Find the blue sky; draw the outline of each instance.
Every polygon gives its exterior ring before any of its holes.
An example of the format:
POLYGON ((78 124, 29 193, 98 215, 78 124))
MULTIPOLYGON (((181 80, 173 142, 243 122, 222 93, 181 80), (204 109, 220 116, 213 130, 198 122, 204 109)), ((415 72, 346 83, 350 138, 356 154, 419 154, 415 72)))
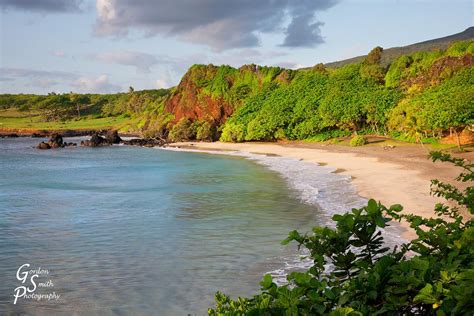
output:
POLYGON ((1 49, 0 64, 0 93, 89 92, 107 93, 125 91, 132 85, 136 90, 175 86, 190 65, 197 63, 229 64, 235 66, 252 63, 293 68, 313 65, 322 62, 329 62, 364 54, 377 45, 386 48, 405 45, 460 32, 474 24, 473 0, 428 1, 400 0, 194 0, 0 0, 1 49))

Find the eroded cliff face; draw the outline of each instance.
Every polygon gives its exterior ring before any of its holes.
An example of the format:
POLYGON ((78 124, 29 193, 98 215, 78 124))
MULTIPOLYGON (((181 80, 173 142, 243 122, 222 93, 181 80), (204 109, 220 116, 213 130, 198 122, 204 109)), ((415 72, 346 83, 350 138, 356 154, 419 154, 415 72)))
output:
POLYGON ((275 84, 282 84, 288 79, 290 71, 282 69, 278 67, 264 67, 253 65, 245 65, 237 69, 229 66, 199 65, 193 65, 183 77, 181 81, 169 98, 165 101, 165 111, 172 113, 174 117, 170 124, 174 124, 183 118, 187 118, 193 121, 206 121, 216 126, 222 125, 226 120, 242 103, 244 99, 253 93, 261 89, 266 85, 275 84))
POLYGON ((165 110, 174 115, 173 124, 183 118, 187 118, 191 120, 204 120, 219 125, 223 123, 227 117, 231 115, 233 111, 233 107, 230 102, 226 101, 222 95, 212 95, 203 90, 206 83, 213 80, 216 74, 217 67, 210 65, 206 66, 200 66, 191 68, 184 76, 173 94, 166 100, 165 110))

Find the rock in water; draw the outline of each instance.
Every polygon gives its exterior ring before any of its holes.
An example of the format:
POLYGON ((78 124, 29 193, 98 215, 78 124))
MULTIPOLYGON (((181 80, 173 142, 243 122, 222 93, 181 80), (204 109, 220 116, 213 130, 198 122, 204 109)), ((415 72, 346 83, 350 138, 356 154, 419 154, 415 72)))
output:
POLYGON ((37 149, 43 149, 41 150, 47 149, 51 149, 51 147, 48 143, 42 142, 37 146, 37 149))
POLYGON ((151 147, 159 146, 160 147, 165 145, 166 143, 164 140, 151 138, 146 138, 144 139, 140 138, 137 138, 129 140, 125 141, 122 141, 123 144, 132 146, 151 147))
POLYGON ((47 143, 43 142, 42 142, 35 148, 42 149, 61 148, 67 147, 70 146, 76 146, 76 144, 74 143, 70 143, 64 142, 62 136, 59 134, 52 134, 48 142, 47 143))
POLYGON ((105 138, 108 143, 113 144, 119 144, 122 140, 118 134, 119 133, 115 130, 108 130, 105 138))
POLYGON ((96 133, 91 136, 90 140, 83 141, 81 142, 81 146, 94 147, 105 146, 110 145, 108 141, 97 133, 96 133))
POLYGON ((63 139, 61 135, 57 134, 52 134, 50 139, 48 143, 49 144, 51 148, 59 148, 64 147, 63 139))

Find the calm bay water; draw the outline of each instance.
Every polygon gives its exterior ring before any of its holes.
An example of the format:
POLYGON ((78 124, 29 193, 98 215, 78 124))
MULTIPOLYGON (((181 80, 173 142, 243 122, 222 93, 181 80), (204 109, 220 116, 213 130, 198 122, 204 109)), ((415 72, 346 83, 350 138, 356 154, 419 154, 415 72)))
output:
POLYGON ((258 283, 265 272, 285 270, 285 259, 296 257, 295 248, 280 246, 280 242, 292 229, 307 230, 319 221, 320 214, 317 207, 301 201, 297 190, 291 189, 278 173, 255 162, 238 157, 168 151, 157 149, 117 146, 105 148, 71 148, 59 150, 40 151, 32 148, 40 139, 21 138, 17 139, 0 139, 0 312, 8 311, 35 314, 66 313, 93 314, 204 314, 213 301, 213 296, 217 289, 232 295, 251 295, 259 289, 258 283), (23 284, 16 278, 17 268, 28 262, 33 269, 47 269, 49 273, 36 281, 52 280, 53 286, 37 288, 35 294, 57 293, 62 296, 57 301, 21 299, 13 306, 14 289, 23 284))

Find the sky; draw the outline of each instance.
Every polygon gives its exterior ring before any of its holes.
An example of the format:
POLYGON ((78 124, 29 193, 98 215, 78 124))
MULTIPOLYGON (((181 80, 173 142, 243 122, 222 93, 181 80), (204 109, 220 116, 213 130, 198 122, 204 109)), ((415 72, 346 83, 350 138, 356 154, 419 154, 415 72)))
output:
POLYGON ((474 24, 474 0, 168 0, 0 0, 0 93, 28 93, 45 94, 49 92, 110 93, 127 91, 130 85, 136 90, 166 88, 177 85, 183 74, 193 64, 226 64, 236 67, 251 63, 289 68, 300 68, 366 54, 375 46, 390 47, 401 46, 458 33, 474 24))

